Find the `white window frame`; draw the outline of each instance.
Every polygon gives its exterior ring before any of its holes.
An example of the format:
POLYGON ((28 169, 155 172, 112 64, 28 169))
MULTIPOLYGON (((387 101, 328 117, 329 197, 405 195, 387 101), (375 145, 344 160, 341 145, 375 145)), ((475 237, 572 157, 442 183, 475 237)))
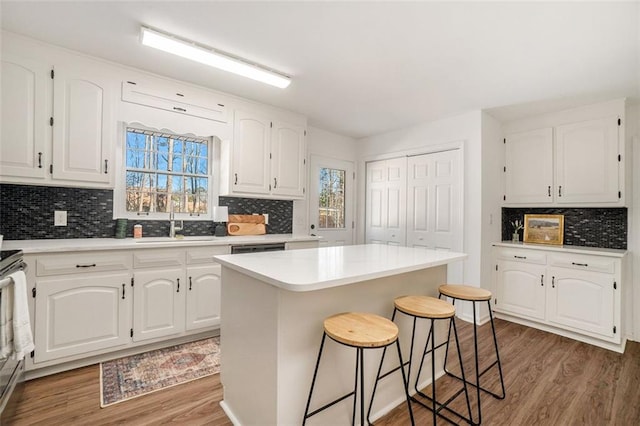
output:
POLYGON ((208 166, 209 189, 207 199, 209 210, 206 214, 194 215, 190 213, 175 213, 175 219, 193 221, 213 221, 213 207, 218 205, 220 162, 220 139, 212 135, 206 136, 196 135, 192 133, 180 133, 166 128, 160 129, 149 127, 137 122, 130 123, 120 122, 119 137, 119 161, 116 170, 116 184, 113 194, 113 218, 126 218, 134 221, 157 220, 169 220, 169 212, 148 212, 142 213, 126 211, 126 145, 127 129, 131 128, 153 132, 168 133, 208 140, 209 161, 208 166))

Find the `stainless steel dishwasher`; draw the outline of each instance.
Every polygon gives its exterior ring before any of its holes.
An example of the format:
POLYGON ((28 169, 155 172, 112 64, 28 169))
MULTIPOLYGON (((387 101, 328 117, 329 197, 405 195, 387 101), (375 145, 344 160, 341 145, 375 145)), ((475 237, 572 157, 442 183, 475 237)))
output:
POLYGON ((285 250, 285 243, 267 243, 265 244, 257 244, 235 245, 231 245, 231 254, 252 253, 263 252, 276 251, 280 251, 285 250))

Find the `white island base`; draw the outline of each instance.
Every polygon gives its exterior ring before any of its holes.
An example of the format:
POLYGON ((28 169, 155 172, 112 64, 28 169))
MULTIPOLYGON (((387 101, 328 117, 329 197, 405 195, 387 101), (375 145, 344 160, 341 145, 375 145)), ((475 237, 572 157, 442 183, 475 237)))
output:
MULTIPOLYGON (((323 329, 323 320, 333 314, 350 311, 371 312, 390 318, 393 310, 393 299, 399 296, 413 294, 437 296, 437 287, 446 281, 447 263, 464 259, 465 254, 428 251, 410 248, 369 245, 365 246, 332 247, 284 252, 217 256, 222 265, 221 379, 224 389, 224 399, 220 404, 235 425, 300 425, 302 421, 323 329)), ((311 410, 351 391, 354 386, 356 351, 327 339, 311 406, 311 410)), ((380 381, 371 418, 372 422, 404 401, 400 371, 380 381)), ((353 400, 350 398, 308 419, 307 425, 350 424, 353 400)), ((367 408, 382 349, 365 350, 365 395, 367 408)), ((411 319, 399 315, 395 322, 399 325, 404 359, 408 359, 411 328, 411 319)), ((429 323, 423 320, 414 350, 414 357, 423 351, 429 323)), ((395 347, 390 345, 385 363, 390 368, 398 365, 395 347)), ((442 321, 437 333, 438 341, 446 339, 446 322, 442 321)), ((429 371, 421 376, 421 387, 430 383, 429 371)), ((414 362, 411 378, 414 382, 417 366, 414 362)))

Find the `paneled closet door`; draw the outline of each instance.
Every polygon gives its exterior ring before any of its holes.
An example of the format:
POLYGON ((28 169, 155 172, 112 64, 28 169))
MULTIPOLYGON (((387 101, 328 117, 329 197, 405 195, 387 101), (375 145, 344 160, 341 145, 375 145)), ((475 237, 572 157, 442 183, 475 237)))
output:
POLYGON ((462 203, 459 150, 448 151, 408 157, 407 198, 407 246, 414 247, 422 247, 440 250, 462 250, 462 214, 461 209, 462 203))
POLYGON ((386 210, 386 228, 386 244, 405 246, 406 242, 406 188, 407 176, 406 157, 389 160, 386 160, 385 168, 387 176, 386 197, 387 201, 386 210))
POLYGON ((367 163, 366 218, 366 243, 374 243, 398 245, 405 245, 406 241, 406 157, 367 163))

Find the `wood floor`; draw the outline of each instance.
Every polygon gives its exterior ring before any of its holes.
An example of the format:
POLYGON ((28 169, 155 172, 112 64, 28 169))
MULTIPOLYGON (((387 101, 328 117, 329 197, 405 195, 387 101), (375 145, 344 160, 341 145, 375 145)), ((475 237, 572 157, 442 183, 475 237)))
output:
MULTIPOLYGON (((619 354, 548 333, 504 321, 496 320, 507 395, 504 400, 498 400, 486 395, 482 395, 482 421, 488 425, 640 425, 640 343, 629 342, 624 356, 619 354)), ((99 374, 97 365, 26 382, 23 398, 14 417, 6 424, 17 425, 102 425, 108 424, 153 425, 173 423, 183 425, 231 425, 219 405, 223 395, 218 374, 101 409, 99 405, 99 374)), ((377 425, 409 425, 406 406, 401 406, 379 421, 377 425)), ((480 328, 481 351, 489 364, 492 351, 489 325, 480 328)), ((445 396, 459 386, 454 380, 446 377, 437 381, 438 395, 445 396)), ((460 322, 463 353, 469 353, 472 343, 471 327, 460 322)), ((417 424, 424 425, 432 424, 430 412, 414 403, 414 412, 417 424)), ((498 390, 497 374, 492 371, 485 375, 487 387, 498 390)), ((464 411, 465 405, 462 397, 455 401, 454 408, 464 411)), ((465 356, 465 371, 472 374, 471 364, 465 356)), ((438 424, 446 424, 445 420, 439 420, 438 424)), ((475 402, 472 407, 477 417, 475 402)))

